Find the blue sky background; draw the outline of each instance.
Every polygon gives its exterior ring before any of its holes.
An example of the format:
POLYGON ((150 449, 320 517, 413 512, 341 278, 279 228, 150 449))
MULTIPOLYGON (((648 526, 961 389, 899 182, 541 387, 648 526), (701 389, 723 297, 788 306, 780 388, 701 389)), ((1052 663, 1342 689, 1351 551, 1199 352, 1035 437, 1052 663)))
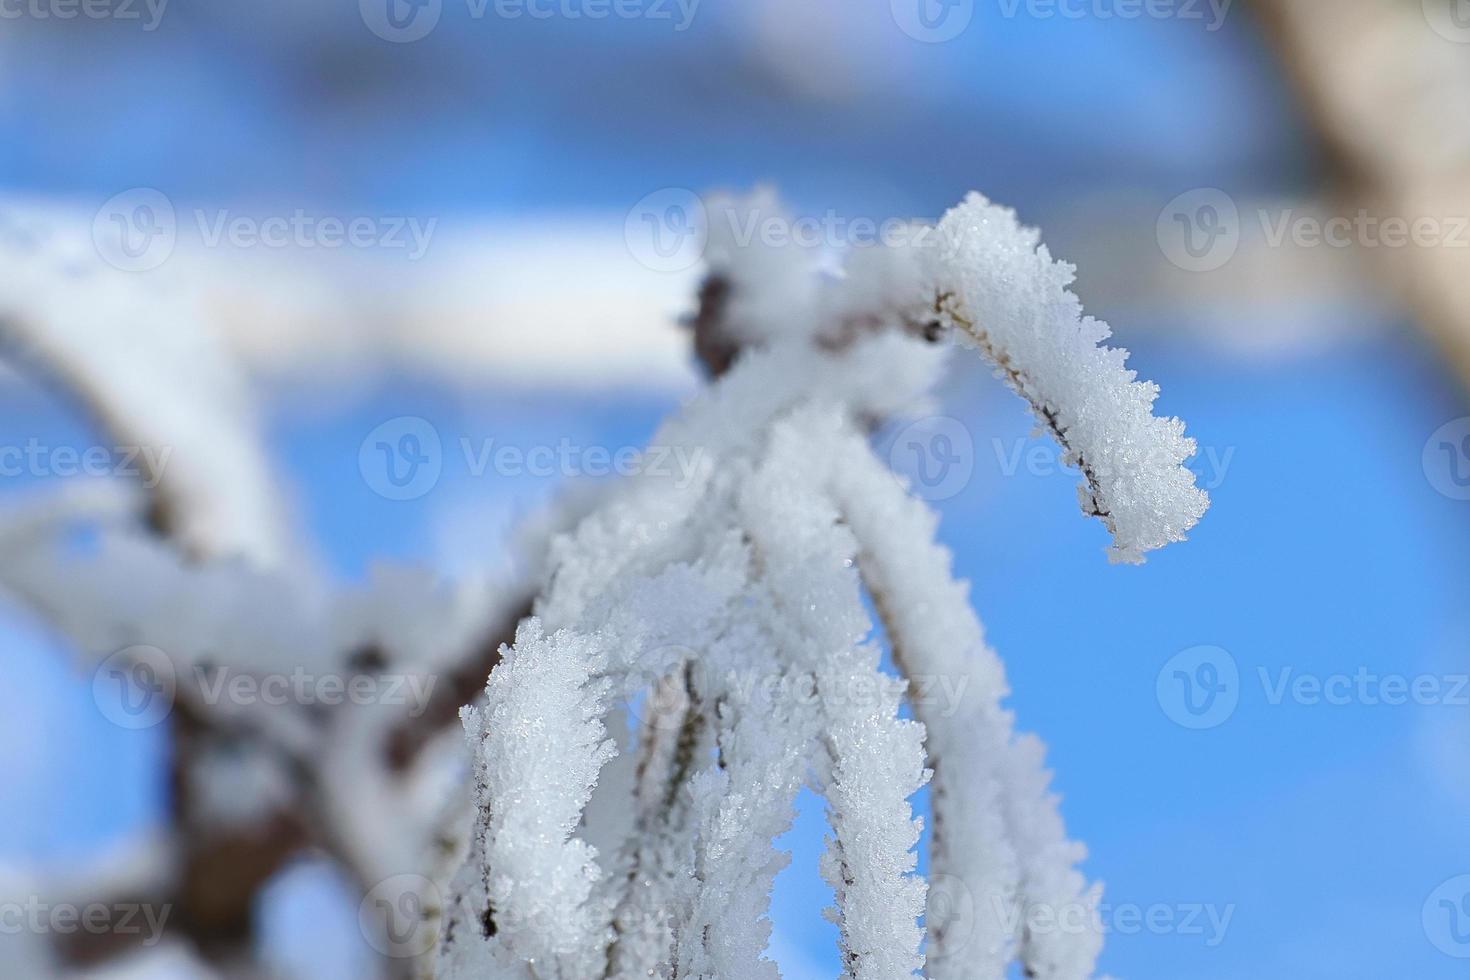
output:
MULTIPOLYGON (((1420 459, 1432 431, 1469 411, 1462 390, 1408 321, 1389 312, 1371 333, 1312 351, 1251 357, 1169 328, 1176 319, 1235 312, 1136 309, 1117 329, 1141 374, 1162 384, 1161 408, 1229 464, 1198 529, 1139 568, 1108 566, 1103 528, 1077 513, 1071 474, 1004 473, 999 459, 1031 430, 1021 404, 976 365, 959 362, 943 403, 974 435, 975 479, 942 507, 944 535, 1010 673, 1020 725, 1046 739, 1071 832, 1090 845, 1089 873, 1107 882, 1108 902, 1232 908, 1223 943, 1183 934, 1111 935, 1102 966, 1131 979, 1464 977, 1465 964, 1434 948, 1420 923, 1423 901, 1442 880, 1470 871, 1467 707, 1270 704, 1257 672, 1447 674, 1467 671, 1470 505, 1435 492, 1420 459), (1222 726, 1198 732, 1174 723, 1155 692, 1169 658, 1199 644, 1226 648, 1241 670, 1240 705, 1222 726)), ((20 24, 0 81, 0 189, 98 202, 132 185, 158 186, 179 200, 270 207, 280 202, 482 216, 624 211, 652 189, 776 183, 799 207, 933 215, 973 186, 1055 230, 1056 251, 1097 232, 1068 217, 1070 205, 1095 193, 1129 192, 1163 202, 1194 186, 1282 195, 1314 186, 1315 154, 1243 9, 1215 33, 1194 22, 1009 19, 983 1, 968 32, 947 44, 921 45, 895 30, 885 2, 812 3, 809 10, 708 0, 686 33, 655 22, 475 21, 451 0, 434 35, 414 45, 390 45, 368 33, 351 2, 248 4, 199 3, 167 12, 159 30, 20 24), (804 57, 780 56, 781 16, 815 18, 804 57)), ((452 464, 428 497, 399 504, 373 495, 356 468, 361 438, 385 417, 422 415, 446 437, 637 446, 678 399, 667 391, 540 389, 533 380, 452 393, 428 378, 395 377, 305 411, 300 391, 267 404, 271 445, 330 569, 352 579, 380 558, 449 565, 550 492, 544 481, 474 477, 452 464), (485 516, 468 543, 451 531, 468 512, 485 516)), ((7 682, 0 691, 0 859, 28 863, 74 859, 145 826, 162 811, 159 734, 119 732, 96 713, 88 685, 35 622, 11 614, 0 627, 7 682)), ((819 918, 820 803, 811 800, 789 841, 797 857, 774 899, 783 960, 835 974, 834 933, 819 918)), ((0 392, 0 437, 86 442, 81 421, 33 392, 0 392)), ((322 874, 307 869, 285 888, 275 922, 320 908, 322 874)), ((1335 313, 1279 310, 1280 320, 1335 313)))

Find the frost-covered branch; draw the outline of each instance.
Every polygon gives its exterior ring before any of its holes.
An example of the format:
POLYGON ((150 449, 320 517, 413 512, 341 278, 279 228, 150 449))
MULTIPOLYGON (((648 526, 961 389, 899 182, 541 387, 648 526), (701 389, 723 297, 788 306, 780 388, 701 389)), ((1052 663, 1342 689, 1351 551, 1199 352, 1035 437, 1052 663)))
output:
MULTIPOLYGON (((1178 422, 1152 417, 1154 390, 1123 369, 1123 353, 1099 347, 1107 329, 1082 317, 1064 268, 1006 213, 975 196, 908 246, 854 252, 843 277, 821 275, 814 252, 726 238, 735 221, 712 222, 708 273, 691 326, 714 385, 667 424, 655 440, 699 458, 694 477, 679 484, 645 475, 555 543, 538 626, 507 651, 467 729, 481 769, 480 825, 452 903, 475 929, 459 932, 441 950, 440 977, 776 978, 767 959, 769 889, 787 857, 774 850, 803 783, 825 795, 833 831, 821 869, 834 888, 845 978, 908 977, 920 968, 925 882, 913 874, 920 829, 909 800, 934 771, 933 874, 971 892, 973 935, 949 932, 941 915, 929 920, 929 977, 1000 980, 1014 959, 1036 978, 1088 979, 1101 942, 1097 928, 1035 936, 1015 925, 1037 906, 1091 920, 1099 895, 1074 867, 1084 850, 1066 838, 1037 740, 1014 735, 1004 674, 934 533, 936 520, 874 457, 864 432, 929 391, 943 360, 933 341, 954 326, 995 362, 1085 473, 1084 503, 1114 532, 1113 557, 1129 561, 1183 534, 1205 507, 1183 463, 1191 448, 1178 422), (912 681, 944 674, 964 695, 952 718, 915 698, 916 721, 899 717, 905 683, 880 673, 878 637, 862 603, 864 586, 873 597, 897 663, 912 681), (608 691, 635 687, 634 713, 671 683, 678 708, 638 727, 636 767, 610 765, 616 751, 602 727, 608 691), (601 806, 632 808, 633 821, 611 821, 601 806)), ((715 204, 743 220, 776 207, 770 195, 715 204)))
POLYGON ((191 553, 203 556, 238 555, 269 565, 286 558, 287 541, 280 490, 266 459, 247 382, 210 323, 201 297, 185 283, 172 280, 161 269, 147 274, 123 272, 102 262, 84 231, 55 216, 0 203, 0 350, 77 400, 114 441, 113 451, 135 455, 149 498, 152 524, 191 553))
MULTIPOLYGON (((843 980, 891 980, 924 971, 935 980, 1002 980, 1013 961, 1043 980, 1089 980, 1101 940, 1095 928, 1033 935, 1018 925, 1033 908, 1091 918, 1099 896, 1075 867, 1085 852, 1066 835, 1037 740, 1015 734, 1004 673, 935 534, 936 520, 873 455, 867 432, 927 398, 945 364, 947 333, 987 355, 1083 472, 1083 508, 1107 523, 1115 560, 1133 561, 1186 533, 1207 504, 1182 463, 1193 449, 1179 421, 1151 415, 1157 388, 1137 381, 1067 289, 1072 277, 1010 213, 974 196, 901 246, 853 250, 841 274, 826 273, 815 249, 737 240, 727 232, 778 212, 774 196, 716 201, 700 310, 693 320, 696 350, 716 380, 663 426, 654 441, 692 464, 677 476, 647 471, 554 534, 532 585, 438 584, 412 573, 382 572, 363 589, 344 590, 279 555, 253 475, 238 498, 214 485, 255 463, 198 453, 169 498, 178 514, 161 538, 141 527, 127 505, 82 500, 39 509, 0 529, 0 586, 42 613, 88 657, 146 646, 163 650, 180 679, 303 668, 352 680, 396 673, 447 681, 417 716, 385 706, 229 705, 182 684, 172 716, 175 853, 168 893, 192 912, 179 931, 214 965, 236 962, 250 944, 253 901, 266 877, 306 846, 331 854, 363 892, 402 871, 425 875, 444 900, 413 903, 437 942, 384 963, 391 977, 451 980, 772 980, 770 888, 789 857, 777 848, 804 785, 825 797, 831 831, 820 869, 834 891, 843 980), (915 874, 923 829, 911 798, 932 779, 931 882, 915 874), (936 711, 917 688, 938 675, 960 694, 952 712, 936 711), (937 913, 959 887, 975 915, 967 932, 937 913), (84 552, 61 547, 71 517, 101 525, 84 552), (466 736, 456 747, 442 732, 457 714, 466 736), (903 679, 880 669, 885 639, 903 679)), ((46 328, 40 349, 59 374, 126 425, 187 448, 195 434, 168 428, 177 413, 96 377, 78 315, 39 270, 11 306, 46 328)), ((225 438, 244 422, 229 383, 218 402, 195 416, 225 438)))

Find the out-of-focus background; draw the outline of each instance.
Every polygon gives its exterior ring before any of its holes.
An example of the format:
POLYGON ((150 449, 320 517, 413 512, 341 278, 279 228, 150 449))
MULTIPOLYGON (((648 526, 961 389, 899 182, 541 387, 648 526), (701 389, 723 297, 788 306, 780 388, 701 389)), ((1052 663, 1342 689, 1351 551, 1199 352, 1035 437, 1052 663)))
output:
MULTIPOLYGON (((203 288, 211 315, 169 328, 206 334, 247 374, 297 526, 332 576, 360 581, 381 558, 422 563, 453 576, 493 567, 516 523, 587 466, 587 447, 634 448, 701 382, 676 318, 694 303, 698 256, 668 249, 674 200, 768 183, 839 248, 868 220, 936 216, 972 188, 1016 208, 1079 273, 1078 291, 1201 444, 1194 466, 1214 505, 1190 539, 1137 568, 1108 566, 1102 527, 1077 515, 1074 482, 1016 400, 974 360, 956 359, 942 406, 968 432, 970 476, 935 493, 947 540, 1010 673, 1020 725, 1046 739, 1070 831, 1089 845, 1088 873, 1106 882, 1104 969, 1119 978, 1463 977, 1470 942, 1470 559, 1470 3, 1453 0, 268 0, 254 2, 0 0, 0 189, 7 205, 60 215, 135 243, 108 261, 203 288), (406 501, 364 477, 359 451, 375 427, 402 416, 425 419, 443 440, 442 473, 406 501), (572 447, 551 470, 483 465, 488 446, 572 447), (1192 682, 1224 678, 1219 698, 1192 682)), ((97 710, 90 682, 31 614, 0 606, 0 864, 44 875, 94 859, 159 821, 167 798, 161 730, 121 731, 97 710)), ((285 977, 362 978, 365 960, 354 911, 323 867, 304 862, 281 875, 264 898, 265 937, 285 977)), ((821 802, 806 797, 775 898, 773 954, 789 978, 836 976, 835 930, 820 918, 821 802)), ((87 418, 34 379, 8 372, 0 384, 0 445, 94 446, 87 418)), ((0 495, 34 493, 63 477, 25 466, 0 478, 0 495)), ((182 967, 153 964, 139 976, 183 976, 182 967)))

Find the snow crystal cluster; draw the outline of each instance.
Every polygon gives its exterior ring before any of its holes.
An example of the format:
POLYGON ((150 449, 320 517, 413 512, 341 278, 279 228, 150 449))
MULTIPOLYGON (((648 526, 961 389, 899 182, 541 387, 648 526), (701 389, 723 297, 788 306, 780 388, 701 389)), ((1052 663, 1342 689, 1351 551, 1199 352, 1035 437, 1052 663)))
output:
MULTIPOLYGON (((854 252, 843 275, 824 275, 819 256, 798 248, 726 240, 712 221, 709 276, 722 284, 721 323, 703 315, 698 330, 721 330, 742 350, 730 370, 656 435, 658 445, 685 449, 702 464, 691 482, 641 476, 554 545, 537 607, 490 678, 484 704, 463 711, 475 768, 474 830, 451 893, 437 975, 446 980, 632 978, 774 980, 768 911, 771 884, 787 858, 773 843, 792 823, 794 797, 806 785, 825 797, 831 831, 820 869, 835 893, 843 978, 881 980, 923 974, 938 980, 1001 980, 1013 962, 1037 979, 1088 980, 1102 942, 1095 912, 1101 891, 1075 869, 1085 850, 1067 838, 1037 740, 1015 733, 1004 672, 935 533, 937 520, 871 451, 869 426, 923 399, 943 364, 936 334, 957 327, 1028 401, 1085 474, 1084 505, 1114 532, 1113 557, 1130 561, 1184 533, 1206 506, 1182 462, 1192 451, 1179 423, 1150 415, 1155 389, 1135 381, 1066 288, 1072 278, 1013 217, 976 196, 948 214, 928 239, 854 252), (910 799, 925 783, 932 786, 931 879, 946 906, 962 902, 969 921, 924 912, 929 884, 914 873, 921 828, 910 799), (905 678, 944 677, 964 694, 953 712, 913 699, 913 718, 901 712, 909 684, 879 669, 883 639, 905 678), (1038 908, 1080 927, 1032 932, 1021 925, 1038 908)), ((717 203, 716 214, 770 213, 772 197, 717 203)))

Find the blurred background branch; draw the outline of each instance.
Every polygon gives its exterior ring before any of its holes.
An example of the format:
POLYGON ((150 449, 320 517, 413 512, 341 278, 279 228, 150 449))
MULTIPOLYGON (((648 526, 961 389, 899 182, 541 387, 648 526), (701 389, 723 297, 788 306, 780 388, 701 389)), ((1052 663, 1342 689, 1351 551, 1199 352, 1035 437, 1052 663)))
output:
MULTIPOLYGON (((1345 214, 1361 208, 1381 218, 1431 219, 1443 225, 1470 220, 1470 51, 1427 26, 1443 25, 1470 34, 1470 14, 1462 0, 1251 0, 1251 5, 1281 58, 1326 154, 1324 175, 1332 200, 1345 214)), ((1443 349, 1465 383, 1470 384, 1470 252, 1463 248, 1377 248, 1371 268, 1406 304, 1443 349)))

